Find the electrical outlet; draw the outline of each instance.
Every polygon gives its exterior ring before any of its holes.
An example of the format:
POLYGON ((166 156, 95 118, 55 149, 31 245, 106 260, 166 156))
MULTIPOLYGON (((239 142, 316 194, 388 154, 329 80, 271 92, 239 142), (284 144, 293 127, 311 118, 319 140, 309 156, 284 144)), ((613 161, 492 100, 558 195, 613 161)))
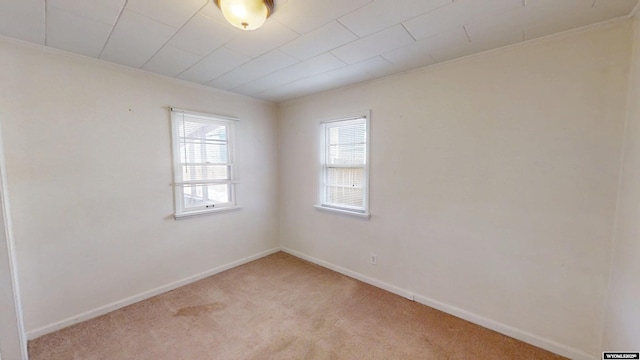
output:
POLYGON ((377 255, 373 253, 371 253, 370 257, 370 261, 372 265, 377 265, 377 255))

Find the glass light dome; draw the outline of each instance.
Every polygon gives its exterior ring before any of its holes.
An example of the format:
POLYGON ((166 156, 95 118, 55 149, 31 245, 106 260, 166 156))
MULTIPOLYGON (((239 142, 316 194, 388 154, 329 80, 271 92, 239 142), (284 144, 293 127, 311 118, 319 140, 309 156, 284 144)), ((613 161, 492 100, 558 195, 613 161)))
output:
POLYGON ((217 0, 217 3, 227 21, 234 26, 243 30, 254 30, 262 26, 267 18, 270 14, 273 7, 273 1, 257 0, 217 0))

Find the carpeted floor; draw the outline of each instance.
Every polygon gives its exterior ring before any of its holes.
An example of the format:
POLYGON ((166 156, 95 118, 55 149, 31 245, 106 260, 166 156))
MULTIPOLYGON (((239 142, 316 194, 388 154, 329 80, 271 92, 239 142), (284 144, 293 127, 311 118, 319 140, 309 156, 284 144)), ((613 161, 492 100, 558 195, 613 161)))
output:
POLYGON ((283 253, 278 253, 94 319, 28 342, 31 360, 112 359, 159 360, 256 359, 563 359, 556 355, 395 295, 283 253))

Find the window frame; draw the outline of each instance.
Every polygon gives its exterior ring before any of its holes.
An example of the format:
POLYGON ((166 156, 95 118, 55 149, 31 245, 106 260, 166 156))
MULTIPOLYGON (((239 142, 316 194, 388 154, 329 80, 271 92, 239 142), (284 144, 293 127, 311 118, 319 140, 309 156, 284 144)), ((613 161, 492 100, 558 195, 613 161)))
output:
MULTIPOLYGON (((345 116, 331 118, 320 122, 321 133, 320 142, 320 163, 319 170, 318 203, 314 207, 318 209, 366 218, 370 218, 370 166, 371 110, 363 112, 356 113, 345 116), (328 166, 328 154, 329 148, 328 144, 329 138, 328 134, 330 128, 352 124, 361 123, 365 124, 366 131, 365 138, 365 163, 362 167, 363 171, 363 207, 355 207, 344 204, 335 204, 327 202, 326 180, 328 169, 341 166, 328 166)), ((349 168, 359 168, 359 166, 345 166, 349 168)))
POLYGON ((239 119, 231 117, 213 114, 202 113, 193 111, 174 108, 170 108, 172 144, 172 161, 174 204, 174 218, 177 219, 226 211, 235 210, 240 208, 237 201, 237 186, 239 183, 237 179, 236 128, 235 127, 239 119), (224 180, 209 180, 185 182, 182 175, 182 168, 184 164, 181 159, 179 123, 183 118, 179 115, 185 115, 197 121, 201 121, 206 123, 225 126, 227 130, 227 152, 228 162, 224 165, 228 166, 228 179, 224 180), (214 206, 210 205, 204 205, 186 209, 184 205, 185 187, 190 184, 227 184, 229 188, 229 193, 230 201, 225 203, 219 203, 214 206))

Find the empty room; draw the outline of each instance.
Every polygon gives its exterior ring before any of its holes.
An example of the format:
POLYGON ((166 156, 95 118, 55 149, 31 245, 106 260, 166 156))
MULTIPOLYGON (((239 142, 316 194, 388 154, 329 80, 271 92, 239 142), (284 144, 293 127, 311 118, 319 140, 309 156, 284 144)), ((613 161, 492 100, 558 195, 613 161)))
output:
POLYGON ((640 1, 627 0, 0 0, 0 360, 415 359, 638 359, 640 345, 640 1))

